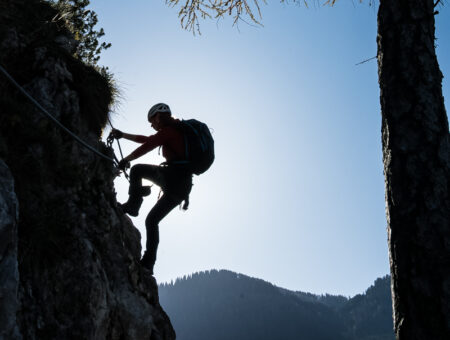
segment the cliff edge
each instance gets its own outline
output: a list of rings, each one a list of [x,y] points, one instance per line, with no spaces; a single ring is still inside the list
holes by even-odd
[[[175,339],[175,333],[168,317],[159,305],[156,280],[138,264],[141,254],[140,235],[128,217],[118,209],[113,181],[116,175],[112,162],[102,158],[85,148],[41,113],[4,75],[0,73],[0,339]],[[99,138],[108,118],[108,107],[112,100],[112,89],[105,75],[73,57],[73,50],[76,42],[48,2],[36,0],[0,0],[0,64],[53,116],[87,143],[112,158],[112,152]]]

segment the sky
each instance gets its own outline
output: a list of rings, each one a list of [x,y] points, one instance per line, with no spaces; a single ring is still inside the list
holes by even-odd
[[[201,36],[181,29],[177,8],[168,7],[163,0],[91,0],[91,8],[98,14],[99,24],[106,32],[104,40],[112,43],[112,47],[103,52],[100,64],[108,67],[114,75],[121,92],[121,98],[113,113],[113,125],[127,133],[150,135],[154,133],[146,119],[148,109],[155,103],[166,102],[177,118],[202,120],[211,128],[215,142],[216,161],[208,172],[195,178],[188,212],[176,209],[160,223],[160,242],[154,276],[160,284],[195,272],[212,269],[226,269],[263,279],[283,288],[321,294],[339,294],[350,296],[364,292],[376,279],[389,273],[381,141],[381,120],[376,59],[356,65],[376,55],[376,6],[341,0],[333,7],[286,5],[274,1],[262,6],[262,27],[241,23],[233,27],[231,18],[200,22]],[[437,19],[437,52],[443,75],[450,74],[450,14],[448,6],[440,9]],[[157,199],[159,188],[153,187],[152,195],[144,201],[140,215],[132,221],[140,231],[145,246],[145,217]],[[118,202],[127,201],[128,183],[122,176],[115,181]],[[131,163],[162,163],[162,159],[156,150]],[[121,144],[125,156],[139,145],[122,139]],[[448,82],[443,78],[444,97],[449,97]]]

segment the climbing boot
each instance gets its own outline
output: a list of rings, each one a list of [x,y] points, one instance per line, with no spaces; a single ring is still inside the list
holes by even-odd
[[[139,212],[139,210],[143,201],[143,198],[139,196],[129,196],[129,197],[128,201],[122,204],[119,204],[124,213],[134,217],[138,216]]]
[[[145,268],[150,271],[150,272],[153,276],[153,269],[155,261],[153,260],[147,251],[145,251],[145,252],[141,260],[140,259],[140,264]]]

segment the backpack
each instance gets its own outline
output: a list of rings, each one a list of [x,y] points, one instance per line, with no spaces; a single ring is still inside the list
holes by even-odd
[[[214,141],[207,125],[206,124],[194,119],[187,120],[181,120],[180,124],[184,135],[185,145],[185,154],[189,169],[193,174],[200,175],[210,168],[215,158],[214,151]]]

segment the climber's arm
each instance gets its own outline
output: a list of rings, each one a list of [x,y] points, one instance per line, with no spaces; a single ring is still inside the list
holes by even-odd
[[[139,143],[145,143],[148,139],[148,137],[146,136],[141,135],[137,135],[125,133],[123,133],[123,138]]]
[[[124,169],[128,166],[130,162],[140,157],[154,149],[159,146],[163,145],[167,138],[167,134],[166,131],[160,131],[154,135],[144,138],[146,139],[145,143],[136,149],[130,154],[124,158],[119,162],[119,169]]]
[[[147,142],[148,138],[147,136],[130,134],[122,132],[122,131],[115,129],[113,129],[111,133],[113,137],[117,139],[124,138],[141,144]]]
[[[151,151],[157,147],[163,145],[164,137],[164,133],[158,132],[158,133],[149,137],[145,137],[146,142],[131,153],[131,154],[124,158],[128,161],[132,161],[138,158]]]

